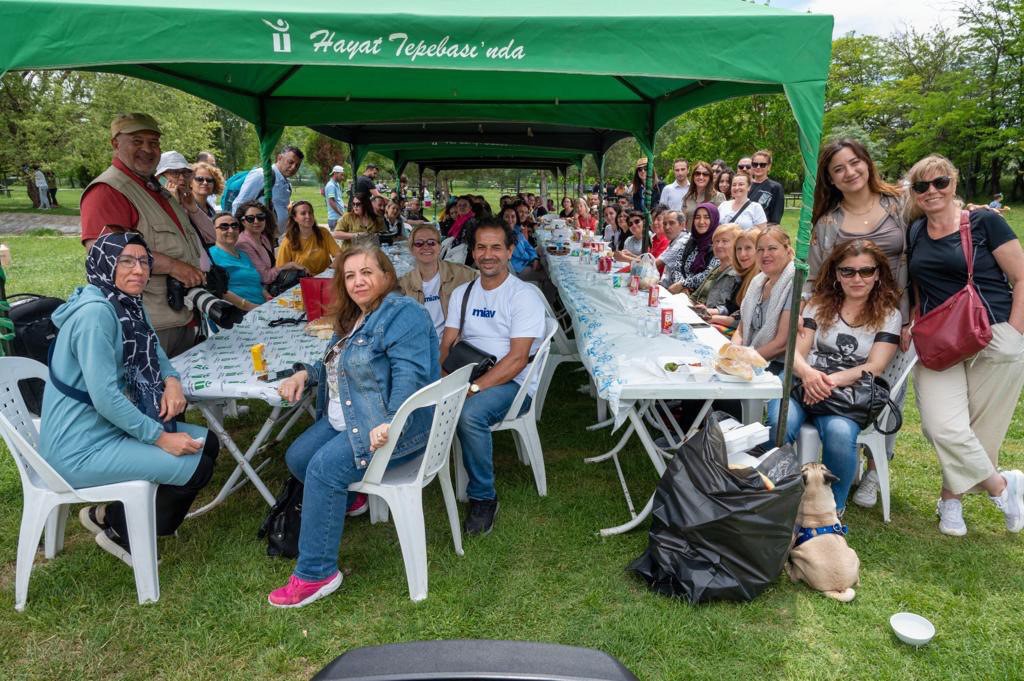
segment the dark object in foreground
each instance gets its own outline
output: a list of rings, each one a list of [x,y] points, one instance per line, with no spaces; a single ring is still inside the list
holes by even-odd
[[[717,414],[710,414],[699,432],[682,446],[668,466],[656,489],[648,549],[627,568],[646,581],[653,591],[698,603],[719,600],[750,601],[776,581],[784,566],[803,489],[798,458],[790,444],[777,450],[758,467],[776,486],[768,491],[759,473],[751,469],[729,470],[724,439]]]
[[[313,677],[314,681],[436,681],[452,679],[486,679],[490,681],[510,681],[524,679],[535,681],[639,681],[632,673],[608,654],[597,650],[568,646],[522,641],[466,640],[439,640],[391,644],[350,650],[338,657]]]

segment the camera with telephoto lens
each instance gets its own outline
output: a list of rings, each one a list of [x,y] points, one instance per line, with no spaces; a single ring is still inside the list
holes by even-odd
[[[244,312],[228,302],[222,299],[212,291],[202,287],[187,287],[180,281],[168,275],[167,282],[167,296],[168,304],[172,310],[179,311],[185,308],[196,311],[216,325],[224,329],[230,329],[244,318]]]

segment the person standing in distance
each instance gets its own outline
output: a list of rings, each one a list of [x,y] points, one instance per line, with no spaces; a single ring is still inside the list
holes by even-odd
[[[752,201],[760,203],[767,217],[767,223],[780,224],[784,213],[785,199],[783,188],[780,183],[768,177],[772,164],[772,155],[770,151],[762,149],[754,154],[751,161],[751,168],[752,182],[749,192],[749,197]]]
[[[291,202],[292,186],[289,179],[297,173],[304,159],[304,153],[296,147],[288,145],[281,149],[272,168],[274,176],[270,205],[275,214],[279,232],[278,236],[282,236],[284,227],[287,223],[289,206]],[[243,204],[256,200],[262,200],[265,186],[263,170],[262,166],[257,166],[249,172],[232,203],[231,213],[236,213]]]
[[[492,530],[498,505],[494,476],[492,435],[489,428],[504,418],[525,379],[530,358],[541,344],[545,331],[545,308],[539,289],[510,274],[509,265],[517,235],[508,225],[494,218],[483,218],[470,234],[470,249],[480,273],[479,279],[458,287],[451,295],[440,352],[442,366],[454,344],[461,340],[499,359],[494,367],[471,384],[457,429],[468,479],[469,513],[463,525],[468,535],[488,534]],[[534,378],[521,408],[527,410],[536,390],[537,377]],[[463,299],[468,295],[465,320],[461,323]]]
[[[328,228],[333,231],[337,223],[345,212],[341,186],[344,180],[345,172],[344,168],[340,165],[336,165],[332,168],[330,178],[324,188],[324,194],[327,206],[327,216]]]

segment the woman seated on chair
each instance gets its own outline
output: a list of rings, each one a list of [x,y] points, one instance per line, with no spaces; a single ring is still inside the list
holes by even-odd
[[[802,313],[802,326],[797,340],[793,371],[802,382],[805,405],[790,397],[785,441],[797,441],[802,423],[811,422],[818,431],[822,444],[822,461],[839,479],[831,485],[839,514],[844,510],[850,488],[857,471],[857,438],[861,429],[853,420],[841,415],[810,415],[804,408],[828,399],[833,389],[850,385],[858,380],[864,371],[880,376],[894,357],[900,341],[901,317],[899,307],[900,295],[885,253],[871,241],[856,239],[836,247],[819,272],[811,298]],[[776,435],[777,415],[770,420],[772,442]]]
[[[706,277],[704,281],[690,296],[696,310],[703,319],[708,320],[714,315],[723,315],[732,311],[727,308],[731,298],[738,285],[740,278],[732,264],[732,253],[735,240],[743,230],[736,224],[732,223],[718,226],[712,241],[713,256],[719,261],[719,265]]]
[[[768,371],[776,375],[782,375],[789,327],[793,280],[795,272],[793,261],[794,253],[788,236],[780,227],[770,227],[756,234],[756,260],[761,272],[753,278],[740,306],[739,324],[733,338],[733,342],[755,348],[769,363]],[[774,400],[768,404],[770,409],[777,404],[778,400]]]
[[[478,274],[476,270],[457,263],[442,260],[440,256],[441,240],[439,231],[431,224],[415,226],[408,241],[410,250],[416,262],[415,267],[399,279],[399,285],[403,293],[423,305],[429,314],[439,338],[443,333],[448,304],[452,291],[462,284],[475,279]]]
[[[238,248],[239,233],[242,229],[241,222],[229,212],[224,211],[216,213],[213,221],[216,232],[216,245],[209,250],[212,261],[228,272],[228,290],[223,298],[243,311],[251,311],[271,298],[261,284],[261,276],[247,254]]]
[[[428,312],[412,299],[402,295],[392,262],[378,249],[355,247],[339,256],[333,283],[334,303],[327,316],[333,319],[335,333],[322,360],[313,365],[297,365],[298,372],[280,384],[279,394],[293,404],[300,400],[304,391],[316,385],[318,412],[316,421],[290,445],[285,458],[291,472],[304,483],[303,511],[297,564],[287,584],[269,593],[269,604],[278,607],[301,607],[330,594],[340,586],[343,577],[338,569],[338,553],[346,514],[355,515],[367,510],[365,495],[355,504],[349,504],[348,485],[362,479],[375,450],[393,438],[399,438],[390,461],[394,465],[420,453],[428,443],[432,414],[422,409],[413,413],[401,433],[389,433],[389,424],[404,401],[419,389],[439,379],[439,342]]]
[[[374,208],[370,193],[357,193],[350,199],[348,209],[337,224],[332,234],[335,239],[339,239],[346,243],[362,235],[382,232],[384,228],[384,221],[383,216],[378,214]]]
[[[315,276],[330,267],[334,258],[341,250],[330,231],[318,225],[315,219],[312,205],[307,201],[298,201],[293,203],[289,211],[285,235],[277,252],[276,264],[278,268],[283,268],[287,263],[294,262],[307,271],[310,276]]]
[[[159,485],[155,500],[156,531],[159,536],[174,535],[199,491],[209,482],[219,449],[218,440],[204,428],[172,420],[187,407],[181,385],[143,309],[142,292],[150,277],[153,259],[144,240],[138,233],[117,231],[101,235],[89,250],[86,263],[87,286],[78,288],[51,318],[60,331],[54,342],[42,411],[40,455],[75,489],[142,479]],[[131,549],[123,504],[119,502],[83,508],[78,516],[100,547],[131,566]]]

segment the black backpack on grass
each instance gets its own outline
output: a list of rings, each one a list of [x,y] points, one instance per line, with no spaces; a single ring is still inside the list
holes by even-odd
[[[281,493],[279,494],[257,533],[257,538],[267,538],[267,555],[273,557],[296,558],[299,552],[298,548],[301,520],[303,485],[295,476],[289,476]]]

